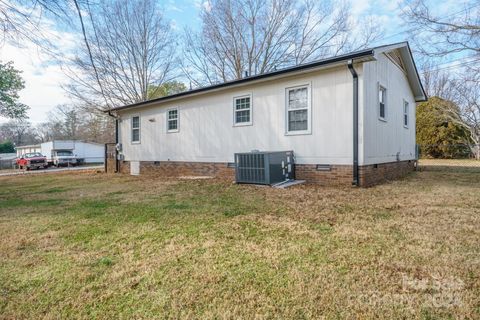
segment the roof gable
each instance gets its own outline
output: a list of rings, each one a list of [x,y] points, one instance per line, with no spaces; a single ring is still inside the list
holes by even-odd
[[[394,63],[404,70],[413,93],[414,93],[415,101],[417,102],[426,101],[427,97],[419,76],[413,57],[411,50],[409,46],[408,42],[402,42],[400,43],[373,48],[374,52],[374,56],[377,58],[379,54],[384,54],[392,60],[394,61]]]

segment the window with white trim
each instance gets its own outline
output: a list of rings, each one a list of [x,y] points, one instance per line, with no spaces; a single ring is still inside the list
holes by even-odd
[[[287,133],[309,133],[310,129],[310,109],[309,86],[307,85],[305,86],[295,87],[286,89],[287,128]]]
[[[167,131],[170,132],[177,132],[179,129],[179,113],[178,108],[174,108],[176,109],[171,109],[167,111]]]
[[[387,95],[386,97],[387,92],[385,87],[379,86],[378,94],[379,108],[379,119],[384,120],[386,120],[387,110],[386,99]]]
[[[131,119],[131,142],[134,143],[139,143],[140,141],[140,116],[133,116]]]
[[[403,124],[405,128],[408,128],[409,124],[409,104],[408,102],[404,100],[403,105]]]
[[[234,125],[247,125],[252,124],[252,102],[251,95],[245,95],[247,96],[234,97]]]

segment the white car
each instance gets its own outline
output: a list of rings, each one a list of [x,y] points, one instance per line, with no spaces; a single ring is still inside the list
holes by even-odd
[[[52,162],[54,166],[75,166],[77,163],[76,154],[75,156],[71,150],[54,150],[56,151],[52,151]]]

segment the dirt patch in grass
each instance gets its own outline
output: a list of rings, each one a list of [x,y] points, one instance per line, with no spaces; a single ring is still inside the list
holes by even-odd
[[[480,174],[450,171],[446,172],[418,172],[403,180],[368,189],[330,188],[302,185],[287,189],[260,188],[212,179],[184,180],[93,174],[5,177],[0,178],[0,318],[320,318],[480,318],[480,218],[479,214]]]

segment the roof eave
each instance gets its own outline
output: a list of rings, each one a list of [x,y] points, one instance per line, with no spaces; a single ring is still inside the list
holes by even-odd
[[[42,146],[40,145],[25,145],[23,146],[16,146],[15,149],[31,148],[38,148]]]
[[[341,56],[340,56],[290,68],[249,77],[193,90],[187,91],[181,93],[159,98],[123,106],[105,110],[104,113],[121,111],[127,109],[139,108],[149,106],[160,103],[174,101],[182,98],[195,96],[227,89],[234,88],[267,81],[286,77],[300,74],[313,72],[319,70],[332,68],[343,64],[347,61],[352,60],[356,62],[363,62],[375,60],[373,48]]]

